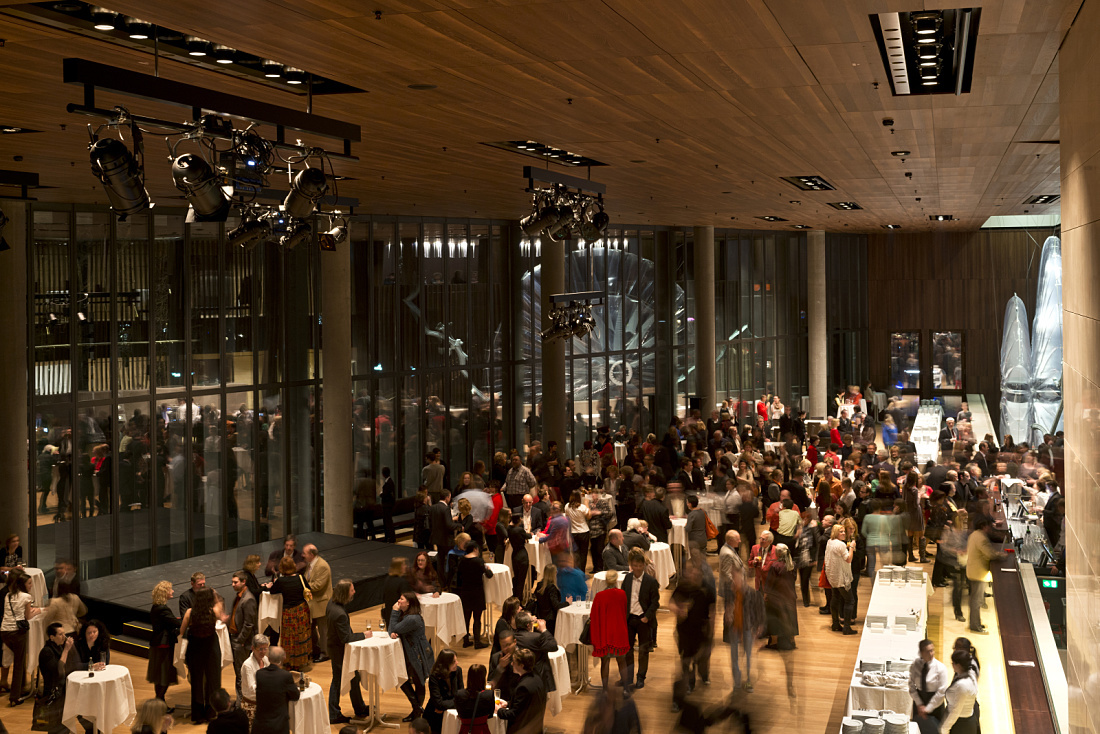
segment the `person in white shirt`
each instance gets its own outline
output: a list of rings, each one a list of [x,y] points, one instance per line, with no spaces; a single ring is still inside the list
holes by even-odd
[[[971,661],[970,654],[963,650],[955,650],[951,656],[954,677],[946,692],[946,703],[947,713],[939,729],[940,734],[977,734],[978,717],[975,711],[975,706],[977,699],[977,683],[971,673]]]
[[[256,710],[256,672],[268,666],[267,654],[270,646],[270,641],[268,637],[262,634],[257,634],[252,641],[252,653],[241,666],[241,694],[240,705],[246,712],[249,718],[250,726]]]
[[[945,714],[945,695],[951,680],[951,674],[946,665],[936,659],[934,644],[931,640],[925,639],[919,643],[919,657],[912,663],[909,674],[909,692],[913,702],[913,718],[919,721],[931,716],[942,722]]]
[[[832,631],[841,632],[845,635],[859,634],[850,627],[855,614],[854,597],[851,590],[853,579],[851,564],[855,546],[855,540],[848,541],[847,531],[843,523],[832,526],[830,539],[826,547],[824,563],[824,571],[832,591],[831,611],[833,620]]]

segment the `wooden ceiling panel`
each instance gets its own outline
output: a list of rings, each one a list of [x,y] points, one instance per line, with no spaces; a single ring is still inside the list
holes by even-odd
[[[1059,138],[1057,47],[1081,0],[1000,0],[984,7],[973,92],[960,96],[894,97],[886,84],[868,18],[871,12],[914,9],[910,0],[670,0],[664,3],[501,0],[385,0],[369,7],[355,0],[243,0],[238,3],[120,0],[111,8],[338,79],[370,93],[314,98],[314,112],[362,125],[363,141],[352,147],[360,162],[336,161],[337,171],[350,177],[339,193],[361,199],[363,212],[516,218],[530,206],[519,173],[532,159],[479,144],[510,139],[536,139],[610,163],[592,176],[608,184],[612,221],[789,228],[793,222],[857,232],[893,222],[915,230],[969,228],[1058,183],[1058,146],[1021,142]],[[80,100],[80,90],[60,82],[61,59],[71,55],[151,73],[152,55],[0,15],[0,36],[10,40],[0,54],[0,92],[8,102],[0,121],[46,131],[38,134],[0,136],[0,157],[24,156],[4,166],[41,173],[40,199],[59,201],[105,201],[103,193],[87,168],[85,118],[64,113],[65,103]],[[183,63],[161,60],[160,75],[301,110],[306,98]],[[156,134],[148,135],[147,178],[154,198],[178,202]],[[184,108],[101,94],[99,104],[124,103],[136,113],[182,120],[190,115]],[[835,192],[798,192],[779,176],[820,174],[837,187]],[[838,213],[823,202],[844,199],[860,201],[863,211]],[[928,223],[934,213],[953,213],[959,223]],[[780,215],[791,222],[769,225],[755,216]],[[413,91],[411,84],[433,84],[437,89]],[[904,160],[889,153],[910,150]]]

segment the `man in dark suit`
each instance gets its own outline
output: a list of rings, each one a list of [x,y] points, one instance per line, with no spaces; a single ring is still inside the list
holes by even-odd
[[[229,693],[224,688],[220,688],[213,694],[211,702],[216,712],[216,717],[208,723],[207,734],[249,734],[249,723],[247,714],[242,708],[231,708]]]
[[[301,551],[296,548],[296,537],[292,534],[288,534],[284,540],[283,549],[272,552],[269,556],[265,571],[266,576],[272,579],[279,577],[278,567],[280,562],[283,557],[288,557],[292,558],[296,566],[296,572],[300,574],[304,572],[308,565]]]
[[[617,529],[612,529],[609,534],[609,541],[602,554],[602,558],[605,570],[614,570],[621,573],[628,571],[628,564],[626,555],[627,550],[623,543],[623,535],[621,530]]]
[[[513,654],[512,667],[519,680],[514,689],[513,698],[507,705],[497,710],[497,717],[508,724],[507,733],[512,734],[534,734],[542,731],[546,705],[547,691],[542,680],[532,672],[534,657],[531,651],[521,648]]]
[[[672,525],[668,509],[663,502],[655,499],[655,489],[651,486],[645,486],[645,498],[639,508],[639,517],[647,521],[651,533],[656,537],[659,542],[668,543],[668,532]]]
[[[269,666],[256,671],[256,711],[251,734],[288,734],[290,729],[289,702],[299,700],[300,693],[290,672],[281,668],[286,656],[282,647],[273,646],[268,651]]]
[[[445,560],[454,543],[454,534],[462,527],[452,518],[450,504],[451,494],[449,490],[443,490],[439,501],[432,504],[429,511],[430,545],[437,551],[437,569],[440,579],[446,579]]]
[[[549,662],[548,655],[557,650],[558,644],[553,635],[546,629],[545,621],[539,620],[536,628],[535,620],[529,613],[521,611],[516,617],[515,634],[517,649],[529,651],[533,657],[531,663],[526,669],[540,679],[545,690],[551,690],[554,685],[553,672]]]
[[[538,490],[538,501],[533,504],[531,509],[532,519],[532,532],[544,530],[550,517],[550,505],[548,500],[549,494],[545,488],[540,487]],[[542,568],[537,570],[541,572]]]
[[[638,518],[631,518],[628,522],[627,529],[623,534],[623,540],[624,552],[629,556],[629,552],[634,548],[640,548],[644,551],[648,551],[651,543],[649,537],[641,532],[638,525]]]
[[[512,701],[515,687],[520,678],[513,672],[511,664],[514,652],[517,648],[514,630],[506,629],[500,632],[498,636],[500,649],[491,655],[488,673],[488,682],[495,688],[499,688],[501,692],[501,698],[506,701]]]
[[[954,443],[958,438],[958,432],[955,426],[955,420],[952,418],[947,418],[945,428],[940,431],[939,440],[941,450],[951,452]]]
[[[652,628],[660,602],[659,586],[655,578],[645,573],[645,555],[640,549],[635,548],[630,551],[629,558],[630,572],[625,578],[622,584],[628,603],[628,636],[630,648],[630,660],[628,668],[628,684],[633,681],[632,688],[643,688],[648,668],[649,654],[652,644]],[[635,655],[634,650],[636,642],[638,647],[637,669],[635,678]]]
[[[340,711],[340,701],[342,682],[342,672],[346,644],[365,639],[363,634],[352,632],[349,615],[344,607],[354,598],[355,590],[353,582],[348,579],[342,579],[334,586],[333,595],[327,606],[326,615],[328,624],[327,651],[332,669],[332,677],[329,695],[329,716],[330,724],[342,724],[351,721]],[[350,694],[356,719],[367,719],[369,715],[369,708],[363,700],[359,671],[352,677]]]
[[[201,572],[194,572],[191,577],[191,584],[190,588],[182,593],[179,598],[179,614],[181,619],[188,609],[192,608],[194,603],[195,595],[198,591],[205,588],[205,575]]]
[[[237,696],[241,697],[241,666],[251,653],[252,638],[257,634],[258,602],[247,587],[248,574],[244,570],[233,573],[232,585],[235,595],[232,605],[228,627],[233,654],[233,666],[235,674]]]

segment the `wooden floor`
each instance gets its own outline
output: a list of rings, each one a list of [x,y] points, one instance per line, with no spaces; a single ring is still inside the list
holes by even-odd
[[[753,653],[752,667],[753,693],[739,696],[740,706],[749,713],[753,732],[799,732],[803,734],[834,734],[840,730],[852,670],[855,666],[860,636],[844,636],[830,631],[831,617],[818,614],[817,605],[823,603],[823,592],[817,591],[812,607],[798,606],[800,635],[796,640],[798,649],[785,654],[759,648]],[[672,686],[678,667],[671,614],[663,607],[659,615],[658,649],[651,655],[646,688],[634,697],[646,732],[669,732],[677,719],[670,709]],[[989,629],[988,635],[972,635],[982,664],[980,695],[983,731],[1013,734],[994,606],[991,602],[988,611],[983,611],[983,622]],[[965,624],[955,622],[950,603],[949,589],[938,589],[929,604],[929,637],[937,644],[937,657],[944,659],[956,636],[966,635]],[[696,694],[715,703],[730,694],[732,683],[728,647],[718,639],[713,652],[711,686],[699,686]],[[565,697],[563,711],[556,717],[547,717],[547,732],[580,732],[593,693]],[[187,683],[170,688],[167,698],[170,705],[176,706],[177,724],[171,731],[175,734],[205,732],[206,726],[192,726],[187,718],[190,693]],[[147,661],[117,653],[112,661],[130,667],[138,703],[153,695],[152,686],[143,680]],[[30,731],[31,701],[11,710],[5,702],[0,702],[0,719],[11,733]],[[397,722],[410,711],[408,702],[398,690],[384,692],[381,706],[389,721]],[[489,650],[463,649],[456,639],[458,659],[463,668],[473,663],[488,664]],[[378,606],[352,615],[353,629],[363,630],[367,618],[378,619]],[[329,663],[318,665],[309,675],[327,690],[330,678]],[[870,593],[870,580],[861,580],[859,620],[863,618]],[[231,666],[222,670],[222,685],[231,692],[235,686]],[[794,696],[787,696],[787,675],[793,680]],[[350,700],[343,698],[344,714],[351,714]],[[662,604],[667,603],[671,591],[662,591]],[[125,734],[127,727],[119,727],[111,734]],[[591,671],[598,682],[598,666]],[[716,566],[717,556],[710,556],[711,564]],[[336,734],[340,727],[332,726],[330,734]],[[618,677],[612,664],[612,681]]]

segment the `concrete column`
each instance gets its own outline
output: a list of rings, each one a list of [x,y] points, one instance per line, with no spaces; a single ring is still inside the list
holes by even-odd
[[[807,417],[813,419],[822,419],[828,415],[827,354],[826,273],[825,234],[824,230],[812,230],[808,233],[808,306],[807,310],[808,342],[808,371],[810,406]]]
[[[555,440],[564,451],[568,424],[565,376],[565,340],[555,340],[551,342],[543,341],[541,345],[542,397],[542,435],[544,448],[550,440]],[[553,305],[550,300],[550,296],[563,293],[565,289],[565,242],[552,242],[549,238],[543,238],[541,245],[541,298],[542,330],[549,328],[551,323],[548,315]]]
[[[28,463],[31,459],[28,426],[28,375],[27,308],[28,206],[25,201],[0,200],[0,208],[10,221],[0,233],[10,249],[0,253],[0,341],[4,346],[5,359],[0,359],[0,385],[2,389],[4,409],[0,413],[0,446],[8,447],[12,454],[11,459],[0,464],[0,539],[14,533],[20,535],[25,550],[33,560],[35,551],[29,537],[29,506]]]
[[[714,226],[694,227],[694,281],[696,357],[695,361],[696,393],[702,400],[701,414],[704,421],[708,419],[717,401],[716,378],[716,349],[715,326],[716,320]]]
[[[350,242],[345,242],[334,252],[321,251],[320,255],[322,276],[322,338],[324,489],[324,533],[351,536],[353,527],[352,514],[354,479],[354,461],[352,441],[352,415],[353,393],[351,374],[351,269]]]

